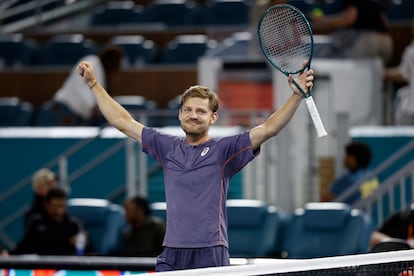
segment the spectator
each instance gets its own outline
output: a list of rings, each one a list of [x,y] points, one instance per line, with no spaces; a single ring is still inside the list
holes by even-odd
[[[343,163],[347,171],[347,172],[335,180],[328,189],[322,196],[321,201],[331,201],[333,200],[345,191],[357,184],[371,172],[368,168],[371,161],[372,153],[370,148],[364,143],[355,141],[345,145],[345,153]],[[351,204],[357,200],[366,197],[379,186],[377,179],[373,179],[362,183],[357,193],[352,194],[350,197],[346,198],[345,203]]]
[[[32,180],[32,187],[34,192],[34,196],[31,207],[26,213],[24,219],[24,224],[26,229],[28,222],[33,216],[37,216],[39,214],[43,214],[45,210],[44,207],[44,199],[46,195],[50,189],[56,187],[57,183],[57,178],[55,174],[50,170],[46,168],[42,168],[34,173]]]
[[[78,124],[85,125],[100,125],[99,113],[97,112],[95,99],[92,94],[88,93],[87,88],[79,77],[77,71],[76,67],[74,67],[60,89],[56,93],[53,99],[54,101],[54,109],[57,110],[67,108],[77,116],[73,121],[65,121],[65,118],[61,118],[61,125],[74,125]],[[121,66],[121,62],[123,54],[123,50],[118,46],[112,45],[104,46],[97,55],[89,55],[81,59],[87,61],[94,65],[96,74],[96,78],[104,87],[108,87],[108,80],[111,74],[119,70]]]
[[[370,244],[372,248],[383,242],[391,241],[397,239],[405,241],[409,244],[411,248],[414,248],[414,214],[413,205],[392,214],[380,227],[371,234]]]
[[[394,119],[396,125],[414,125],[414,80],[413,82],[414,74],[414,39],[404,50],[401,61],[398,67],[388,69],[385,73],[385,78],[394,82],[403,85],[397,91],[397,96],[395,104],[395,108]],[[414,35],[414,23],[413,21],[412,29]]]
[[[337,47],[334,54],[349,58],[365,58],[380,57],[384,65],[388,63],[392,56],[393,52],[393,41],[389,31],[389,25],[386,13],[386,7],[375,0],[344,0],[342,8],[339,13],[331,15],[324,15],[320,12],[311,15],[312,22],[312,26],[319,31],[327,32],[331,32],[334,46]]]
[[[67,207],[67,194],[62,188],[54,187],[47,194],[44,201],[45,212],[34,215],[28,223],[28,225],[23,237],[11,254],[28,254],[51,255],[75,255],[77,251],[75,246],[76,238],[79,233],[83,233],[83,225],[76,218],[68,216],[66,211]]]
[[[123,233],[123,255],[130,257],[155,257],[161,253],[163,248],[162,244],[165,232],[165,227],[164,222],[159,219],[152,217],[149,205],[146,199],[140,196],[136,196],[127,200],[124,205],[126,221],[130,225]]]

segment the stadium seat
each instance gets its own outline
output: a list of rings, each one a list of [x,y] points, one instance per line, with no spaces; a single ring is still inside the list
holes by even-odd
[[[369,249],[369,241],[373,228],[371,220],[366,214],[359,210],[353,209],[348,205],[343,203],[323,202],[307,203],[304,208],[300,208],[296,210],[289,220],[286,226],[284,249],[283,255],[288,258],[310,258],[336,256],[367,253]]]
[[[208,50],[214,48],[217,44],[215,40],[211,40],[205,35],[191,35],[178,35],[171,41],[167,45],[163,51],[161,63],[170,64],[196,64],[199,58],[203,56]]]
[[[68,200],[68,213],[78,218],[83,224],[89,235],[92,246],[97,255],[101,255],[103,256],[110,255],[114,252],[118,252],[122,245],[120,237],[122,237],[121,233],[126,224],[123,208],[104,199],[86,198],[74,198]]]
[[[112,37],[111,42],[112,44],[120,46],[124,50],[127,61],[126,67],[137,67],[141,66],[145,64],[151,64],[156,62],[158,55],[158,47],[154,42],[150,40],[146,40],[143,36],[139,35],[120,35]]]
[[[34,52],[36,48],[36,44],[33,42],[24,38],[22,34],[0,34],[0,67],[10,68],[13,67],[18,67],[22,65],[30,65]]]
[[[253,38],[251,32],[236,32],[217,45],[217,47],[210,49],[206,52],[206,56],[216,57],[229,58],[238,58],[247,56],[252,53],[252,43]]]
[[[132,114],[133,117],[137,119],[141,122],[148,126],[157,127],[161,125],[160,119],[153,113],[157,109],[157,105],[154,101],[148,100],[145,97],[136,95],[124,95],[122,96],[115,96],[114,99]],[[141,117],[143,115],[147,116],[145,118]]]
[[[97,8],[91,18],[90,25],[93,26],[115,26],[127,24],[132,24],[139,23],[145,21],[143,15],[144,8],[140,5],[136,5],[133,1],[109,1],[106,5],[101,7]]]
[[[320,5],[316,4],[319,3],[315,0],[303,1],[305,0],[288,0],[287,3],[297,8],[305,14],[305,16],[309,16],[313,9],[316,8],[321,8]]]
[[[161,23],[167,26],[188,26],[193,24],[194,18],[194,9],[196,8],[194,3],[190,1],[182,0],[154,0],[145,9],[145,21],[153,23]]]
[[[80,120],[69,108],[64,105],[58,104],[57,106],[54,101],[50,100],[42,104],[35,114],[34,125],[40,127],[68,126],[77,126],[80,124]]]
[[[178,114],[181,103],[181,95],[179,95],[167,102],[166,113],[164,117],[163,118],[163,126],[180,126],[180,122],[178,118]]]
[[[32,105],[28,102],[22,102],[19,98],[15,97],[4,97],[0,99],[0,127],[29,126],[31,122],[34,110]]]
[[[278,251],[280,252],[282,248],[282,235],[286,216],[282,211],[273,206],[270,206],[263,202],[258,200],[234,199],[228,199],[227,204],[228,230],[229,246],[229,252],[232,257],[263,257],[273,255]]]
[[[342,11],[343,1],[344,0],[330,0],[328,1],[324,1],[320,4],[321,6],[321,8],[325,15],[330,15],[338,13]]]
[[[36,64],[39,65],[55,65],[72,66],[76,64],[79,60],[81,58],[87,55],[94,54],[96,53],[96,46],[94,42],[90,40],[83,37],[83,35],[77,34],[71,34],[69,35],[56,35],[51,39],[44,45],[40,47]]]
[[[162,219],[165,223],[166,221],[166,217],[167,207],[166,202],[154,202],[150,204],[150,207],[152,216]]]
[[[391,0],[390,2],[389,0],[388,13],[388,17],[390,21],[399,22],[406,22],[409,24],[411,24],[414,18],[414,1],[410,0]]]
[[[248,25],[249,23],[250,6],[247,1],[241,0],[214,0],[208,2],[206,6],[199,13],[199,19],[203,25]]]

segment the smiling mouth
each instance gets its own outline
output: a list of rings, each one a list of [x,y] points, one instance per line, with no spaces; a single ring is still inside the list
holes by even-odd
[[[197,121],[187,121],[187,124],[194,125],[198,125],[201,123]]]

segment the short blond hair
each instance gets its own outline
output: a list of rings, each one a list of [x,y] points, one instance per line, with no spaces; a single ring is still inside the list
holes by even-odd
[[[209,100],[209,107],[212,112],[217,112],[219,108],[219,100],[217,94],[207,87],[199,85],[194,85],[189,88],[182,94],[181,103],[181,107],[183,106],[187,99],[191,98],[196,97]]]
[[[32,185],[34,190],[37,190],[37,188],[44,185],[56,180],[56,175],[50,170],[46,168],[43,168],[35,172],[32,178]]]

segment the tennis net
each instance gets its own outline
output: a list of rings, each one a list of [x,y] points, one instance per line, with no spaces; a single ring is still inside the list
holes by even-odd
[[[399,251],[354,255],[309,259],[254,259],[247,261],[244,259],[233,259],[232,266],[175,271],[157,273],[157,275],[169,276],[178,275],[182,276],[193,275],[199,276],[222,275],[232,275],[236,276],[253,275],[278,275],[295,276],[312,275],[337,276],[342,275],[369,276],[395,275],[396,276],[414,276],[414,250]]]

